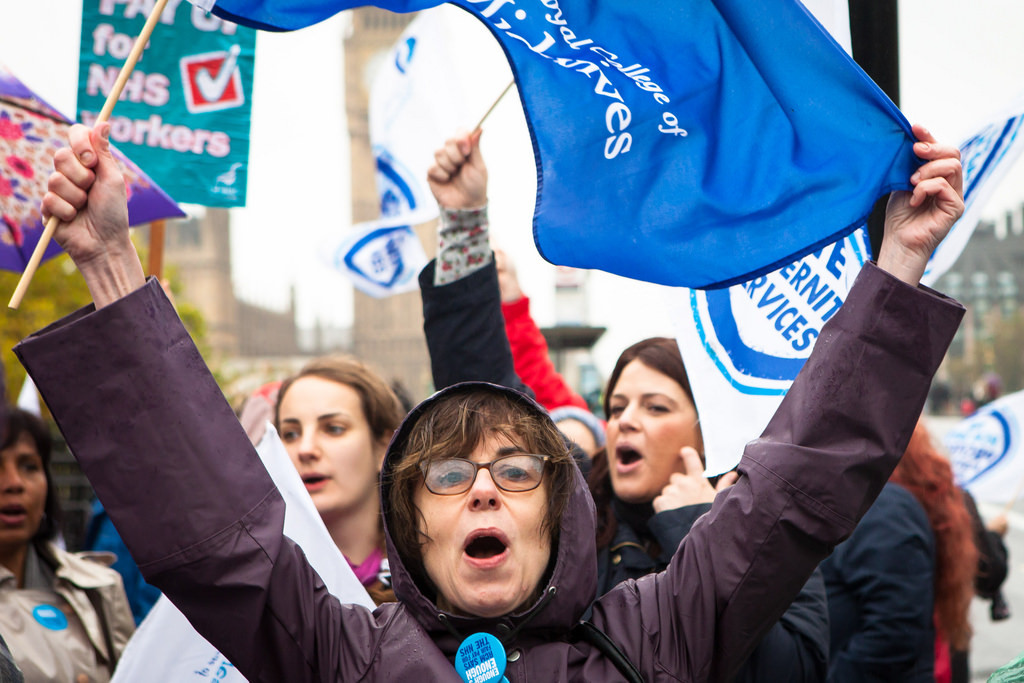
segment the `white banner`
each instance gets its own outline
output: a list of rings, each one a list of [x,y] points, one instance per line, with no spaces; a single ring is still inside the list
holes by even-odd
[[[922,280],[923,284],[931,286],[956,262],[979,222],[982,210],[992,194],[1021,153],[1024,144],[1024,96],[1022,96],[1003,113],[995,117],[977,133],[960,145],[964,179],[965,212],[933,254]]]
[[[863,264],[870,258],[867,231],[862,230],[769,274],[726,289],[709,290],[667,289],[671,319],[675,321],[677,338],[693,391],[701,426],[709,475],[727,471],[737,464],[746,444],[760,435],[810,353],[823,325],[838,311]]]
[[[37,389],[30,376],[26,375],[24,382],[19,393],[16,405],[20,408],[38,417],[41,417],[41,409],[39,395]]]
[[[438,215],[437,205],[426,182],[426,172],[434,162],[434,153],[447,139],[455,134],[465,112],[464,95],[451,74],[455,58],[448,48],[458,42],[448,36],[440,7],[419,12],[384,58],[374,78],[369,101],[369,133],[376,164],[378,192],[381,199],[381,218],[413,225],[433,219]]]
[[[388,224],[384,219],[355,225],[341,243],[322,250],[329,267],[348,276],[356,287],[376,299],[418,289],[418,274],[429,261],[416,233],[406,224],[398,225]]]
[[[943,440],[948,451],[957,484],[966,489],[980,502],[1005,504],[1020,497],[1024,483],[1024,455],[1022,455],[1021,424],[1024,419],[1024,392],[1016,392],[988,404],[947,432]]]
[[[112,683],[123,683],[143,681],[155,683],[177,683],[187,681],[226,681],[242,683],[246,680],[220,653],[192,628],[184,616],[164,595],[149,613],[130,641],[116,669]],[[322,579],[330,592],[343,602],[362,605],[372,610],[374,604],[333,542],[273,426],[268,424],[266,432],[257,449],[263,462],[286,502],[284,533],[301,547],[310,563]]]

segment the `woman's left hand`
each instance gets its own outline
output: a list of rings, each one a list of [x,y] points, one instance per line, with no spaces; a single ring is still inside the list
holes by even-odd
[[[680,453],[683,469],[683,473],[673,473],[659,496],[654,499],[652,503],[655,513],[676,509],[690,505],[713,502],[718,492],[734,484],[738,478],[738,473],[732,471],[720,476],[717,486],[713,486],[704,475],[704,468],[699,455],[693,447],[684,447]]]
[[[887,207],[884,235],[878,259],[878,267],[915,286],[923,274],[932,253],[964,211],[963,190],[963,177],[959,148],[940,144],[923,126],[915,125],[913,131],[918,140],[914,146],[915,154],[926,161],[910,178],[913,190],[892,193]]]

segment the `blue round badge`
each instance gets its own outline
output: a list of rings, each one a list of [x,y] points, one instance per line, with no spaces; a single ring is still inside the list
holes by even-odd
[[[60,631],[68,628],[68,620],[64,613],[58,609],[50,605],[39,605],[34,608],[32,613],[35,620],[45,628],[54,631]]]
[[[481,632],[472,635],[465,639],[459,647],[455,660],[455,667],[460,676],[465,683],[486,683],[503,680],[504,673],[506,666],[506,655],[503,645],[496,637],[487,633]]]

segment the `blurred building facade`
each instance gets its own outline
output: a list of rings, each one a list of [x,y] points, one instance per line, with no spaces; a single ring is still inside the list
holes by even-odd
[[[956,400],[968,396],[978,404],[994,397],[983,395],[993,389],[985,385],[998,376],[1001,392],[1010,392],[1024,388],[1024,206],[1008,213],[999,221],[981,221],[954,266],[937,281],[936,289],[962,302],[968,310],[951,346],[939,378],[949,385],[950,398]]]
[[[177,299],[197,309],[205,324],[204,346],[225,392],[233,403],[265,382],[292,374],[310,357],[332,352],[352,352],[351,330],[317,327],[302,330],[296,323],[296,308],[294,288],[287,309],[279,310],[240,299],[235,294],[232,279],[230,213],[223,209],[207,209],[202,216],[167,222],[164,255],[166,271],[173,274]]]

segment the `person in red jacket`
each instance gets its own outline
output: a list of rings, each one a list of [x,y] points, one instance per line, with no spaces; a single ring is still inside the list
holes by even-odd
[[[516,374],[534,393],[536,400],[550,412],[553,421],[566,436],[580,447],[589,458],[605,445],[605,423],[593,414],[583,397],[571,388],[551,361],[546,340],[531,315],[529,298],[522,292],[514,263],[503,250],[494,249],[494,257],[501,297],[501,307]]]

